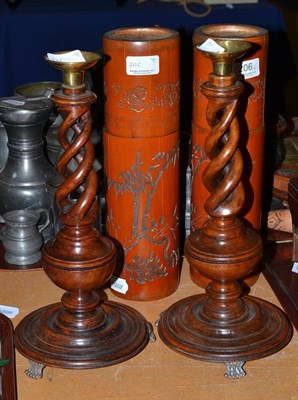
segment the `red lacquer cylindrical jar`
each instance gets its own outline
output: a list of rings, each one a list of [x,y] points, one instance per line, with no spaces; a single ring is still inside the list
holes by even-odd
[[[105,115],[104,146],[104,161],[107,186],[106,196],[107,212],[106,225],[108,235],[118,244],[119,262],[111,286],[114,293],[121,297],[134,300],[152,300],[162,298],[169,295],[175,291],[179,282],[179,120],[180,94],[180,69],[179,65],[180,39],[178,32],[160,27],[146,27],[144,28],[121,28],[105,33],[103,39],[104,65]]]
[[[191,208],[191,231],[199,229],[207,219],[207,214],[204,208],[205,202],[209,194],[202,182],[202,175],[208,161],[204,151],[205,140],[210,130],[206,117],[207,98],[201,93],[200,86],[207,81],[209,75],[212,71],[212,62],[201,54],[195,47],[209,38],[215,39],[241,39],[249,42],[253,45],[250,50],[235,68],[239,78],[245,84],[245,91],[240,100],[238,116],[241,135],[239,146],[243,156],[244,164],[243,181],[245,189],[245,202],[239,217],[250,227],[256,230],[260,230],[261,224],[262,196],[265,129],[264,115],[265,97],[266,70],[268,46],[268,33],[266,29],[254,26],[234,24],[215,24],[198,27],[193,33],[194,59],[193,84],[193,104],[191,157],[192,177]],[[191,269],[192,280],[201,286],[205,286],[204,279]],[[256,278],[255,274],[245,280],[249,284],[253,283]]]

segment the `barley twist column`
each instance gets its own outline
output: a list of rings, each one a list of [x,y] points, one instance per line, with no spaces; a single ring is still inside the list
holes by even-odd
[[[185,244],[185,254],[191,267],[211,281],[206,290],[206,294],[193,296],[181,300],[174,304],[161,315],[158,327],[160,336],[164,343],[174,350],[184,355],[201,360],[226,363],[227,368],[225,376],[229,378],[239,378],[245,375],[243,365],[245,361],[261,358],[277,352],[289,342],[292,334],[292,328],[283,312],[273,305],[263,300],[243,295],[241,286],[237,281],[248,275],[259,263],[262,253],[262,242],[257,233],[245,227],[237,217],[244,202],[244,192],[242,182],[243,162],[238,146],[240,132],[237,117],[237,110],[243,88],[242,84],[236,81],[235,75],[232,71],[234,59],[243,55],[250,46],[247,42],[235,40],[217,41],[225,50],[222,54],[210,52],[203,53],[213,61],[213,72],[209,77],[209,81],[202,86],[201,90],[208,99],[207,112],[206,116],[210,129],[205,145],[205,151],[210,161],[204,172],[203,181],[210,194],[205,203],[205,207],[209,218],[202,228],[189,235]]]
[[[242,69],[241,78],[245,88],[241,103],[241,107],[243,111],[239,122],[241,130],[240,147],[246,151],[242,155],[245,160],[245,168],[242,179],[246,194],[244,203],[239,216],[249,227],[259,231],[261,223],[261,212],[263,177],[264,145],[265,133],[264,116],[267,55],[268,49],[268,32],[263,28],[251,25],[235,24],[212,24],[198,27],[193,33],[193,44],[197,44],[209,38],[216,39],[234,39],[249,41],[251,48],[236,64],[236,69]],[[204,205],[209,193],[202,181],[202,174],[209,159],[204,151],[204,145],[209,129],[208,122],[205,116],[208,100],[200,89],[202,83],[206,81],[212,69],[212,63],[201,52],[194,50],[193,101],[192,141],[192,162],[191,225],[192,231],[201,227],[208,217]],[[190,269],[191,279],[199,286],[205,288],[209,282],[194,270]],[[260,272],[258,268],[243,279],[243,284],[250,287],[256,282]]]

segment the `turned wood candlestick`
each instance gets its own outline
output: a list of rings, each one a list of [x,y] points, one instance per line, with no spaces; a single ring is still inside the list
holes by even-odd
[[[239,24],[212,24],[198,27],[193,33],[194,55],[193,88],[193,106],[191,163],[192,169],[191,218],[191,225],[192,231],[201,228],[208,216],[204,206],[209,194],[202,181],[202,177],[208,158],[204,151],[204,144],[209,131],[208,121],[205,117],[208,101],[200,89],[201,85],[208,79],[209,74],[212,70],[212,64],[211,60],[195,49],[195,45],[210,38],[221,40],[245,40],[251,44],[251,48],[236,64],[236,68],[245,87],[244,96],[245,101],[241,102],[242,116],[239,122],[241,133],[239,147],[246,152],[242,156],[244,156],[246,167],[242,179],[246,194],[244,203],[239,216],[249,227],[259,231],[261,226],[261,217],[263,190],[263,175],[265,128],[264,117],[266,72],[268,45],[268,33],[266,29],[255,26]],[[205,288],[210,281],[191,268],[190,273],[191,279],[199,286]],[[260,272],[258,268],[243,279],[243,285],[250,287],[257,281]]]
[[[226,363],[227,369],[225,376],[232,378],[239,378],[245,374],[242,366],[245,361],[261,358],[277,352],[289,342],[292,334],[292,327],[283,312],[273,305],[263,300],[249,296],[242,296],[242,287],[237,281],[248,275],[259,263],[262,253],[262,241],[256,232],[245,227],[237,217],[243,204],[245,197],[242,181],[243,161],[238,145],[240,132],[236,114],[240,95],[243,91],[243,85],[237,81],[232,70],[234,60],[242,56],[250,46],[246,41],[230,40],[232,41],[216,41],[226,50],[220,54],[206,51],[202,53],[213,60],[213,72],[209,77],[209,82],[202,85],[202,91],[208,99],[206,118],[211,129],[205,143],[205,151],[210,161],[203,174],[203,181],[210,194],[205,203],[205,207],[209,218],[202,228],[189,235],[185,244],[185,254],[190,266],[212,282],[206,287],[206,294],[193,296],[180,300],[161,314],[158,327],[160,336],[164,343],[181,354],[201,360]]]
[[[60,220],[63,227],[53,241],[47,243],[44,249],[42,261],[45,272],[55,284],[66,291],[60,303],[50,305],[33,312],[23,319],[16,328],[15,343],[17,350],[30,360],[31,366],[26,372],[29,377],[41,378],[43,367],[47,365],[57,367],[82,369],[100,367],[118,363],[133,357],[145,347],[149,339],[149,326],[143,316],[130,307],[101,299],[97,291],[111,277],[115,263],[115,249],[112,241],[100,234],[93,225],[98,213],[98,202],[96,201],[97,181],[96,173],[93,167],[94,149],[90,136],[92,122],[90,112],[90,106],[96,99],[95,93],[85,89],[84,80],[84,71],[96,64],[100,56],[96,53],[82,52],[86,61],[78,62],[64,62],[45,60],[55,67],[62,70],[63,76],[62,90],[57,91],[52,98],[57,105],[63,120],[59,133],[59,141],[64,151],[57,164],[57,169],[63,181],[56,193],[56,202],[60,210]],[[68,169],[68,165],[73,158],[79,166],[73,172]],[[66,132],[71,128],[75,132],[70,142]]]

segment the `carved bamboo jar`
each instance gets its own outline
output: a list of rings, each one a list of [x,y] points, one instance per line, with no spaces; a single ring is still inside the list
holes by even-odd
[[[265,133],[265,125],[264,118],[266,71],[268,44],[268,33],[266,29],[248,25],[215,24],[203,26],[196,29],[193,34],[193,45],[203,42],[209,38],[216,39],[236,39],[248,41],[252,46],[241,61],[235,63],[235,70],[238,79],[244,83],[245,90],[239,105],[239,123],[242,134],[239,145],[242,152],[245,167],[242,180],[245,188],[245,201],[239,216],[248,226],[258,231],[261,225],[264,151]],[[209,129],[206,117],[207,99],[202,93],[200,88],[203,83],[208,81],[208,77],[212,70],[212,62],[194,48],[193,93],[193,103],[191,161],[192,178],[191,193],[191,231],[201,228],[208,217],[204,206],[209,194],[202,182],[203,173],[208,162],[204,149],[205,142]],[[192,280],[201,287],[205,287],[208,281],[197,272],[191,268],[190,272]],[[245,278],[245,284],[250,286],[258,279],[258,273],[253,272],[250,276]]]
[[[151,300],[165,297],[175,291],[179,282],[179,125],[180,76],[179,55],[180,38],[178,32],[158,27],[145,28],[122,28],[107,32],[103,38],[103,48],[105,57],[104,82],[106,100],[105,105],[105,123],[104,140],[105,170],[107,182],[106,200],[107,206],[106,226],[108,235],[113,238],[118,245],[118,267],[111,283],[112,290],[118,296],[134,300]]]

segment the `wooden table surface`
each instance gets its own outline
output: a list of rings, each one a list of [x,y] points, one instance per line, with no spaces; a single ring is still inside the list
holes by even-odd
[[[84,370],[68,370],[49,367],[45,367],[43,379],[36,381],[27,377],[24,372],[28,365],[27,360],[16,352],[18,395],[19,400],[133,400],[272,400],[298,400],[298,334],[294,330],[294,335],[287,347],[270,357],[245,363],[246,377],[239,380],[230,380],[224,377],[225,365],[199,361],[184,357],[166,347],[159,338],[154,327],[157,338],[156,342],[150,342],[142,352],[132,359],[120,364],[100,369]],[[12,320],[14,327],[25,315],[42,306],[59,301],[63,292],[52,283],[42,270],[19,271],[0,270],[0,304],[18,307],[21,313]],[[175,293],[164,299],[148,302],[135,302],[118,299],[108,289],[104,291],[108,299],[125,303],[137,309],[153,324],[158,318],[159,314],[174,302],[189,295],[204,292],[190,280],[188,264],[184,261],[180,286]],[[279,305],[278,301],[262,274],[250,293]]]

